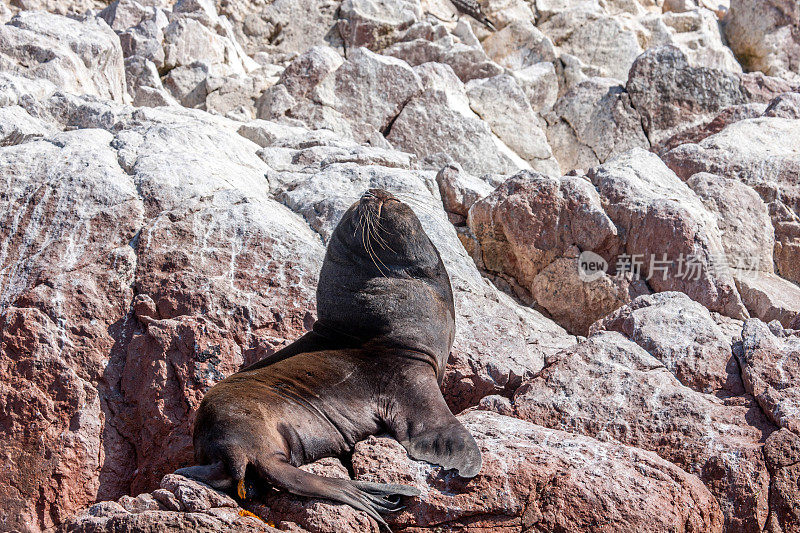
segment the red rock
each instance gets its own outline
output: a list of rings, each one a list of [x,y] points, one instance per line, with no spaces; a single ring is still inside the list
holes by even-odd
[[[715,117],[711,120],[678,132],[661,143],[659,147],[659,153],[663,154],[674,148],[683,144],[692,143],[697,143],[708,137],[721,131],[729,125],[740,120],[759,117],[763,114],[765,109],[763,104],[754,104],[741,104],[733,105],[724,109]]]
[[[523,171],[505,182],[489,195],[473,204],[469,212],[468,223],[480,246],[479,257],[483,268],[511,280],[521,288],[520,297],[542,307],[561,325],[573,332],[585,335],[591,323],[648,290],[641,284],[637,284],[624,277],[612,277],[601,271],[595,280],[581,277],[577,258],[581,250],[593,252],[599,260],[612,261],[619,251],[620,243],[616,227],[604,211],[598,194],[586,179],[570,176],[558,179]]]
[[[733,346],[721,328],[716,324],[708,310],[682,293],[666,292],[641,296],[592,325],[592,332],[604,331],[618,331],[640,346],[657,359],[684,385],[698,392],[732,394],[743,394],[744,390],[737,361],[732,354]]]
[[[575,532],[591,530],[626,531],[721,531],[722,520],[717,503],[698,479],[652,453],[630,447],[548,429],[523,421],[488,412],[471,411],[459,417],[475,437],[482,451],[483,467],[477,478],[466,480],[427,464],[410,460],[400,445],[391,439],[371,437],[357,445],[353,461],[354,471],[360,480],[413,484],[422,491],[419,498],[410,499],[402,512],[386,517],[398,531],[419,532],[435,528],[470,531],[534,530]]]
[[[663,155],[664,162],[682,179],[686,180],[698,172],[707,172],[740,181],[756,190],[768,206],[775,231],[775,246],[774,255],[776,270],[779,275],[796,283],[800,281],[800,228],[796,218],[800,212],[800,190],[795,179],[800,169],[800,128],[797,120],[772,117],[762,117],[740,121],[730,125],[715,135],[710,136],[696,144],[684,144]]]
[[[765,459],[771,475],[770,498],[770,507],[773,511],[768,519],[765,530],[771,533],[779,533],[796,531],[800,530],[800,438],[797,434],[784,429],[772,433],[766,441],[764,448]]]
[[[617,157],[590,171],[589,176],[600,194],[604,210],[617,227],[622,238],[628,267],[635,265],[654,291],[680,291],[709,309],[740,320],[748,315],[741,301],[731,274],[723,268],[726,259],[720,231],[715,217],[710,214],[698,196],[653,154],[640,149],[635,149]]]
[[[733,397],[725,401],[713,395],[696,392],[682,385],[661,361],[617,332],[601,332],[548,360],[542,372],[518,388],[512,401],[518,417],[550,427],[590,436],[605,441],[616,441],[652,451],[699,477],[719,502],[727,531],[761,531],[769,514],[768,497],[770,479],[761,450],[763,439],[775,428],[764,417],[756,402],[749,396]]]
[[[743,332],[743,349],[739,358],[745,387],[758,401],[765,413],[776,424],[800,435],[800,334],[793,330],[784,330],[779,324],[769,327],[761,321],[753,319],[746,322]]]

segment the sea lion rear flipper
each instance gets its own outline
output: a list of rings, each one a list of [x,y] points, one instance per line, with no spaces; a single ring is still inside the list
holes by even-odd
[[[401,385],[404,394],[394,394],[392,398],[394,408],[389,420],[385,421],[390,430],[407,451],[412,458],[429,462],[441,466],[446,469],[456,469],[461,477],[470,478],[478,475],[482,464],[480,449],[470,433],[451,412],[445,401],[439,388],[435,376],[431,375],[427,380],[416,376],[412,383]]]
[[[228,472],[222,461],[207,465],[198,465],[177,469],[174,473],[206,484],[218,490],[228,491],[234,486],[234,481]]]
[[[306,497],[323,498],[341,502],[366,513],[378,522],[379,526],[386,531],[391,531],[379,513],[393,512],[402,509],[400,496],[416,496],[420,494],[416,488],[404,485],[386,484],[325,477],[312,474],[295,467],[283,460],[272,458],[265,461],[255,463],[260,475],[272,484],[285,489],[294,494]]]

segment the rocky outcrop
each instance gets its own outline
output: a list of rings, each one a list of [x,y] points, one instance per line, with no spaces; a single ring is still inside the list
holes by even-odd
[[[476,439],[483,455],[484,466],[480,475],[467,484],[433,466],[411,460],[395,440],[371,437],[356,446],[352,467],[359,480],[409,484],[422,490],[420,498],[409,501],[406,509],[388,518],[392,527],[402,531],[424,528],[500,529],[537,527],[546,530],[580,531],[593,524],[636,531],[666,530],[687,525],[701,531],[721,531],[721,514],[715,500],[698,479],[652,453],[630,447],[547,429],[527,422],[484,411],[473,411],[459,417]],[[165,525],[191,516],[200,528],[229,519],[231,499],[176,476],[169,476],[162,481],[163,489],[112,505],[108,502],[91,508],[69,526],[68,531],[97,531],[97,525],[133,528],[146,520]],[[282,511],[278,525],[283,530],[331,532],[347,530],[378,531],[377,524],[363,513],[321,501],[300,504],[296,498],[278,497],[267,506],[250,506],[251,511],[272,523],[276,507]],[[335,478],[347,474],[341,465],[320,462],[309,469]],[[168,494],[187,514],[141,508],[163,507]],[[257,532],[273,530],[246,517],[233,528],[254,527]],[[608,483],[607,478],[619,476],[625,483]],[[497,492],[498,483],[507,490]]]
[[[796,81],[800,81],[800,7],[790,0],[731,0],[730,10],[725,20],[725,35],[731,47],[744,67],[749,70],[758,70],[770,75],[779,76]]]
[[[379,531],[377,522],[349,507],[274,491],[240,500],[170,473],[193,462],[191,428],[195,410],[208,387],[302,335],[315,320],[315,289],[326,243],[339,217],[368,187],[386,188],[412,207],[440,252],[450,275],[456,304],[456,337],[443,380],[445,400],[477,439],[485,460],[481,474],[470,481],[411,458],[387,435],[357,443],[352,461],[330,458],[302,467],[318,474],[415,485],[421,494],[387,519],[394,530],[703,531],[788,533],[800,528],[797,343],[800,320],[800,198],[798,183],[797,9],[785,1],[635,0],[480,0],[483,16],[474,19],[446,1],[276,0],[271,2],[191,0],[17,0],[0,9],[0,415],[0,531]]]
[[[742,182],[756,190],[768,206],[775,232],[774,262],[777,273],[795,283],[800,282],[800,272],[797,260],[800,249],[800,229],[797,222],[800,211],[800,193],[794,179],[799,164],[797,147],[798,121],[779,117],[763,117],[739,121],[728,126],[718,134],[710,136],[696,144],[686,144],[673,149],[664,156],[664,162],[684,180],[699,172],[707,172]]]
[[[547,136],[556,157],[563,169],[587,169],[602,163],[614,156],[635,148],[650,149],[650,143],[643,128],[641,116],[632,108],[630,96],[616,80],[605,78],[590,78],[574,86],[557,101],[551,113],[544,115],[548,125]]]
[[[739,395],[744,392],[738,365],[733,353],[733,344],[713,318],[706,308],[688,298],[685,294],[676,292],[665,292],[639,297],[593,325],[592,331],[618,331],[637,344],[661,362],[684,386],[703,393],[722,393],[726,395]]]
[[[514,395],[513,404],[517,416],[553,428],[591,436],[603,440],[614,440],[652,451],[694,473],[704,481],[720,503],[727,530],[760,531],[767,519],[770,476],[761,453],[762,438],[773,430],[752,398],[742,397],[738,401],[724,402],[715,396],[697,392],[683,385],[668,367],[685,376],[685,364],[696,365],[699,358],[706,358],[700,365],[712,369],[721,354],[712,350],[690,356],[687,349],[680,364],[653,338],[647,339],[634,324],[632,334],[649,352],[617,332],[600,332],[591,336],[577,347],[549,359],[545,368],[537,377],[521,386]],[[698,374],[687,381],[699,385],[703,382]],[[613,320],[609,326],[627,328],[623,322]]]
[[[800,369],[800,337],[795,330],[785,330],[779,325],[769,326],[757,320],[752,320],[745,323],[743,334],[743,349],[739,360],[742,367],[742,375],[747,391],[756,398],[769,418],[777,425],[800,435],[800,392],[796,385],[797,381],[796,377]]]
[[[479,259],[485,270],[510,277],[521,289],[520,296],[541,306],[559,323],[571,331],[584,335],[592,323],[642,293],[649,292],[643,283],[637,283],[623,276],[612,276],[602,271],[587,277],[581,270],[579,254],[581,250],[593,252],[600,261],[609,261],[621,251],[617,228],[603,210],[600,197],[588,181],[582,178],[569,176],[558,179],[523,171],[509,179],[491,194],[474,204],[469,211],[468,223],[480,246]]]
[[[658,157],[640,150],[633,150],[591,170],[590,176],[601,197],[610,219],[625,233],[625,248],[628,258],[623,266],[640,271],[655,291],[679,290],[710,309],[735,318],[745,318],[746,311],[737,292],[731,274],[719,266],[725,261],[722,239],[716,222],[704,207],[700,200]],[[635,264],[635,257],[639,257],[639,265]]]
[[[22,12],[0,27],[0,70],[34,79],[47,80],[66,91],[78,94],[90,94],[121,102],[127,100],[122,50],[119,42],[114,33],[102,19],[90,17],[80,21],[40,12]]]

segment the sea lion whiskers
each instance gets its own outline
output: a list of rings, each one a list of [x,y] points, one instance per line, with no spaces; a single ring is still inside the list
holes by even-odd
[[[380,236],[380,231],[383,231],[387,233],[391,233],[382,226],[380,222],[380,209],[382,206],[382,202],[378,207],[377,217],[373,210],[369,206],[367,210],[372,217],[371,221],[372,235],[381,247],[383,249],[388,249],[395,253],[396,253],[389,245],[384,238]]]
[[[423,197],[408,196],[409,193],[402,192],[404,193],[397,193],[396,196],[412,208],[415,212],[418,210],[429,216],[440,217],[444,214],[444,211],[438,209],[422,199]],[[429,197],[427,200],[435,200]]]
[[[375,260],[381,263],[387,271],[391,269],[380,259],[379,255],[375,252],[369,237],[372,235],[372,223],[368,215],[366,220],[367,234],[366,242],[367,244],[367,251],[374,264],[383,277],[388,277],[383,271],[380,267]]]

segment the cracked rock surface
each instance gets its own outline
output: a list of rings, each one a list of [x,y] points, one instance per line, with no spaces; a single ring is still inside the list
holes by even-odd
[[[195,409],[210,386],[301,336],[315,321],[315,290],[326,244],[340,216],[368,188],[385,188],[412,207],[441,254],[454,288],[457,333],[442,385],[447,403],[474,436],[483,453],[483,470],[471,481],[410,457],[386,434],[358,442],[351,457],[324,459],[303,468],[320,475],[414,485],[421,494],[386,520],[395,531],[472,531],[796,532],[800,526],[800,89],[798,7],[788,0],[478,0],[489,26],[459,12],[446,0],[367,1],[363,0],[15,0],[0,10],[0,531],[206,531],[379,532],[378,524],[363,512],[324,500],[310,500],[278,491],[244,501],[172,473],[193,463],[191,432]]]

